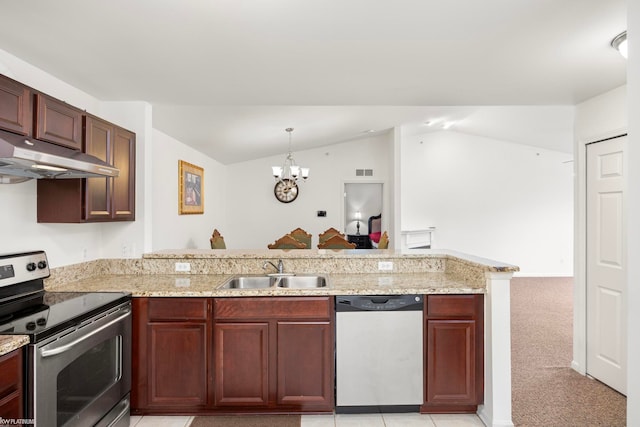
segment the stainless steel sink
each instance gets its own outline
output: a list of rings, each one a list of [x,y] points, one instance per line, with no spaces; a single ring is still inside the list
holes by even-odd
[[[313,275],[301,275],[297,276],[293,275],[240,275],[234,276],[222,284],[218,289],[260,289],[274,287],[297,289],[306,289],[327,287],[328,281],[325,276]]]
[[[279,278],[277,277],[272,277],[264,275],[256,275],[254,276],[249,275],[245,276],[235,276],[229,279],[218,288],[221,289],[250,289],[269,288],[275,285]]]
[[[299,289],[318,288],[327,287],[327,280],[325,276],[305,275],[300,276],[292,276],[282,277],[280,281],[277,284],[277,286],[285,288],[295,288]]]

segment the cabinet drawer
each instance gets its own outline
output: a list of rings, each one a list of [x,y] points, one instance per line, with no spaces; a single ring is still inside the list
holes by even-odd
[[[482,310],[483,295],[428,295],[427,300],[426,313],[428,317],[461,317],[459,316],[477,317]]]
[[[5,397],[15,391],[19,386],[21,382],[20,379],[22,374],[21,351],[17,350],[0,357],[0,399]]]
[[[330,297],[274,297],[256,298],[248,297],[246,298],[219,298],[214,300],[214,316],[216,320],[240,320],[263,319],[269,320],[277,318],[292,319],[330,319],[333,310]]]
[[[148,305],[148,319],[151,321],[189,320],[206,320],[207,316],[207,299],[203,298],[150,298]]]

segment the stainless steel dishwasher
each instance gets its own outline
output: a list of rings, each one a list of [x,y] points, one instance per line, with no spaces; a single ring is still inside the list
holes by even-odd
[[[401,295],[367,296],[336,296],[336,413],[400,412],[418,412],[423,400],[423,295]]]

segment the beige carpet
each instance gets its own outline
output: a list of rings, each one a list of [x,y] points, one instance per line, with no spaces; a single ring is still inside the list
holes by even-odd
[[[300,427],[301,423],[301,419],[300,415],[248,415],[244,416],[196,416],[189,427]]]
[[[572,357],[573,278],[514,278],[511,283],[512,355],[512,415],[515,426],[548,427],[583,427],[594,426],[621,427],[626,425],[626,398],[598,381],[582,376],[570,368]]]

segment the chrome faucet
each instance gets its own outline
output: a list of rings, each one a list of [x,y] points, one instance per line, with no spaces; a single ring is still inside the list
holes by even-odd
[[[283,262],[280,258],[278,261],[277,267],[273,262],[269,261],[266,261],[263,266],[263,270],[267,268],[269,264],[275,268],[277,270],[278,274],[283,274],[284,270],[284,267]]]

